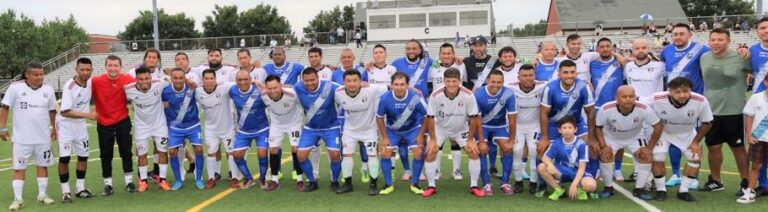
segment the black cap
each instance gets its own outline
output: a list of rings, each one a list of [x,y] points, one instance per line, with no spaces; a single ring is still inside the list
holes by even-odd
[[[486,44],[488,44],[488,42],[486,38],[483,36],[479,35],[475,37],[472,40],[471,44],[473,44],[473,45],[479,42]]]

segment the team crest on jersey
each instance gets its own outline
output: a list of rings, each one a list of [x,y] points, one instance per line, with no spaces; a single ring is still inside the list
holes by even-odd
[[[690,53],[686,54],[686,58],[691,59],[695,56],[694,53],[695,52],[688,52]]]
[[[283,104],[284,108],[288,108],[290,105],[290,104],[286,102],[284,103]]]
[[[663,115],[667,115],[667,114],[666,110],[664,110],[660,113]]]
[[[44,99],[47,99],[48,98],[48,94],[44,93],[43,95]]]
[[[687,115],[688,117],[692,117],[696,114],[695,113],[692,109],[687,111]]]
[[[360,100],[364,103],[367,101],[367,97],[364,97]]]
[[[758,106],[756,108],[757,112],[758,111],[762,110],[762,107]]]
[[[20,95],[22,96],[26,96],[26,92],[24,92]]]
[[[441,111],[439,111],[438,114],[439,118],[445,118],[445,113]]]
[[[638,123],[640,121],[639,118],[640,117],[635,117],[633,121],[633,123]]]
[[[28,106],[27,102],[20,102],[20,108],[23,109],[27,109],[28,107]]]
[[[463,107],[464,104],[463,101],[459,101],[458,104],[459,107]]]

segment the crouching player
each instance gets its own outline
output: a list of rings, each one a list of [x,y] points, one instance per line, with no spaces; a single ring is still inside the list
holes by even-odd
[[[557,200],[567,191],[558,184],[560,183],[571,182],[568,192],[568,196],[572,199],[584,200],[588,199],[587,192],[593,192],[596,188],[596,182],[592,175],[586,172],[587,163],[589,159],[589,151],[586,142],[576,136],[577,128],[577,122],[572,116],[566,116],[558,121],[560,138],[553,140],[551,144],[542,157],[542,161],[537,167],[540,177],[551,187],[555,189],[548,199]]]

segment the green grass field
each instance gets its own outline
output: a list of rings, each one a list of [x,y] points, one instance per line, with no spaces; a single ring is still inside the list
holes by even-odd
[[[267,193],[256,187],[246,190],[229,190],[229,181],[223,180],[212,190],[198,190],[193,183],[193,175],[187,174],[185,187],[181,190],[170,192],[159,190],[154,183],[150,183],[150,191],[138,194],[129,194],[122,189],[123,182],[119,156],[115,155],[113,162],[115,194],[109,197],[101,197],[103,184],[101,173],[95,126],[90,123],[89,131],[92,142],[87,180],[87,187],[100,196],[90,199],[76,199],[70,204],[60,203],[60,187],[56,165],[50,167],[48,194],[58,202],[48,207],[36,202],[37,190],[34,169],[29,169],[24,189],[25,211],[186,211],[196,209],[207,211],[295,211],[299,210],[314,211],[396,211],[400,210],[413,211],[420,210],[445,211],[594,211],[598,209],[608,211],[645,211],[643,207],[617,192],[613,198],[583,201],[561,200],[556,202],[543,198],[537,198],[527,193],[505,196],[498,190],[499,180],[493,177],[495,196],[478,198],[468,194],[469,176],[466,170],[466,156],[464,160],[463,170],[465,181],[454,181],[446,170],[450,170],[450,161],[444,157],[442,181],[438,181],[439,193],[435,196],[425,199],[408,191],[408,183],[398,180],[402,174],[402,166],[398,161],[397,169],[394,173],[396,190],[393,194],[385,196],[367,196],[367,185],[360,182],[359,164],[356,165],[353,177],[355,188],[354,192],[342,195],[337,195],[329,190],[329,168],[327,164],[326,157],[322,157],[320,189],[312,193],[297,193],[294,187],[294,182],[289,178],[292,167],[289,154],[284,154],[282,170],[285,176],[281,180],[282,186],[279,190]],[[734,161],[729,150],[725,147],[724,180],[727,190],[713,193],[693,192],[698,201],[694,203],[686,203],[674,198],[677,188],[669,188],[669,199],[665,202],[649,201],[650,204],[663,211],[764,211],[768,210],[768,198],[762,198],[750,205],[742,205],[735,202],[739,179]],[[13,200],[10,180],[13,172],[11,165],[11,142],[1,142],[0,147],[0,179],[5,179],[0,184],[0,207],[7,207]],[[249,166],[254,174],[258,173],[257,155],[253,152],[248,157]],[[704,162],[700,176],[702,186],[708,173],[708,165]],[[624,172],[626,177],[632,170],[631,160],[626,158]],[[70,164],[70,185],[74,191],[74,165]],[[634,184],[621,183],[619,185],[630,191]],[[134,156],[134,181],[138,178]],[[222,161],[223,165],[222,170],[226,177],[226,161]],[[169,169],[168,179],[172,181],[173,176]],[[57,144],[53,143],[54,152],[58,152]],[[379,185],[383,185],[383,178],[379,177]],[[527,192],[527,181],[524,188]],[[426,187],[426,181],[421,186]],[[289,148],[287,142],[285,148]]]

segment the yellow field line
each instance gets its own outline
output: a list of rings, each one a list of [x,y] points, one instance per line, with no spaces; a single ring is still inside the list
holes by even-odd
[[[223,191],[193,207],[187,210],[187,212],[198,212],[216,202],[222,199],[232,193],[236,191],[238,189],[228,188],[227,189]],[[281,164],[283,164],[291,160],[291,156],[287,157],[286,157],[281,160]],[[261,176],[258,172],[256,175],[253,175],[254,180],[255,179]]]

